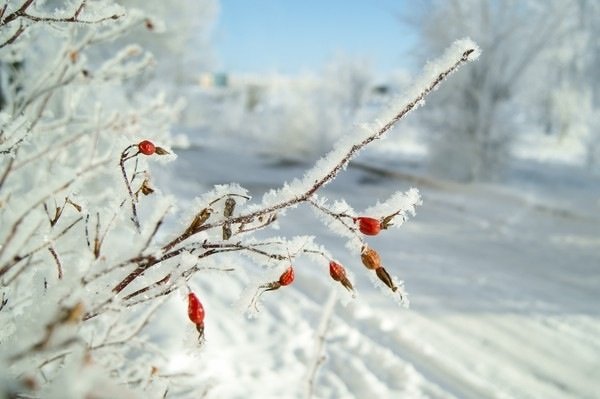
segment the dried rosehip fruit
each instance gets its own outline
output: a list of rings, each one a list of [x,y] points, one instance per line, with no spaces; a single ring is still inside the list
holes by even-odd
[[[280,277],[278,281],[278,283],[282,286],[286,286],[290,284],[294,281],[294,270],[292,266],[289,266],[286,270]]]
[[[158,147],[158,145],[155,149],[155,153],[158,155],[168,155],[169,153],[168,151],[161,147]]]
[[[329,266],[330,275],[332,279],[341,283],[344,287],[350,291],[353,291],[353,287],[351,283],[346,276],[346,272],[343,266],[338,263],[334,261],[330,261]]]
[[[382,267],[380,267],[376,269],[376,274],[379,279],[388,287],[394,292],[396,292],[398,288],[395,285],[391,277],[387,271]]]
[[[381,228],[381,223],[379,219],[368,217],[359,217],[355,218],[355,222],[359,224],[358,225],[360,232],[366,235],[370,235],[372,236],[376,235],[380,232]]]
[[[150,141],[148,140],[144,140],[139,143],[138,144],[138,148],[139,152],[145,155],[152,155],[155,153],[156,149],[155,145]]]
[[[373,270],[377,269],[381,267],[381,260],[379,254],[374,250],[370,248],[365,246],[362,251],[361,256],[362,263],[369,269]]]
[[[202,304],[194,293],[188,293],[188,316],[191,321],[198,326],[203,326],[203,323],[205,314],[204,309]]]

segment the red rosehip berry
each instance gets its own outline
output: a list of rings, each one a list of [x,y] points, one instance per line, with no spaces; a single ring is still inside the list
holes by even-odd
[[[360,232],[366,235],[372,235],[372,236],[376,235],[380,232],[381,228],[381,223],[379,219],[368,217],[359,217],[354,219],[356,223],[357,221]]]
[[[138,148],[139,152],[145,155],[152,155],[155,153],[156,149],[155,145],[150,141],[148,140],[144,140],[139,143],[138,144]]]
[[[281,286],[286,286],[290,284],[294,281],[294,270],[292,266],[289,266],[286,270],[280,277],[278,281]]]
[[[205,313],[204,309],[202,304],[194,293],[188,293],[188,316],[191,321],[198,326],[203,324]]]
[[[339,264],[334,261],[330,261],[329,266],[330,275],[334,281],[340,281],[343,276],[345,276],[345,270],[342,265]]]
[[[338,281],[347,289],[352,292],[353,288],[352,284],[346,276],[346,272],[343,266],[338,263],[334,261],[330,261],[329,265],[330,275],[334,281]]]

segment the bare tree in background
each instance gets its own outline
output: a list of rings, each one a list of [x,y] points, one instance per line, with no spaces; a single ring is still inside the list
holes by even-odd
[[[574,21],[575,3],[566,2],[473,0],[457,1],[442,1],[432,0],[422,9],[417,25],[421,33],[421,48],[426,55],[438,52],[445,42],[453,38],[468,35],[480,43],[483,55],[480,62],[472,68],[462,72],[432,100],[432,111],[423,116],[425,124],[432,130],[431,153],[433,171],[437,173],[463,181],[484,180],[498,177],[508,159],[511,145],[516,136],[530,121],[532,92],[537,93],[544,87],[556,87],[548,80],[552,73],[565,67],[565,60],[551,56],[569,47]],[[551,58],[555,64],[548,63]]]

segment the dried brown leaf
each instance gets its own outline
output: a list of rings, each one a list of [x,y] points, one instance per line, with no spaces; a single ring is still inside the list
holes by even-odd
[[[196,233],[200,228],[208,219],[212,213],[212,210],[209,208],[205,208],[199,212],[194,218],[192,222],[186,230],[185,234],[190,235]]]
[[[380,267],[376,269],[376,273],[379,279],[387,285],[391,290],[395,292],[397,289],[391,277],[387,271],[382,267]]]
[[[228,218],[232,216],[236,203],[236,201],[232,198],[227,198],[225,202],[224,211],[224,216]]]
[[[161,147],[157,147],[159,146],[155,147],[155,153],[158,155],[166,155],[171,154],[168,151]]]

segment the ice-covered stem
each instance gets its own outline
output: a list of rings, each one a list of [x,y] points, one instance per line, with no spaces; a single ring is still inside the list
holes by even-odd
[[[130,145],[121,153],[119,164],[124,182],[126,186],[132,210],[132,217],[131,219],[136,227],[138,232],[141,232],[141,227],[137,211],[138,196],[140,192],[147,195],[155,191],[149,186],[147,177],[144,179],[140,188],[134,193],[131,186],[137,177],[146,173],[146,171],[138,171],[138,155],[144,153],[141,149],[140,144]],[[97,213],[96,236],[94,243],[94,247],[93,251],[96,258],[100,257],[100,250],[103,242],[118,214],[117,210],[113,215],[106,228],[104,233],[101,237],[99,231],[100,219]],[[125,162],[131,159],[135,159],[135,164],[131,178],[128,177],[125,166]],[[162,223],[162,218],[154,231],[148,239],[151,240],[154,236]],[[156,150],[160,150],[163,155],[168,153],[163,149],[157,146]],[[119,205],[118,209],[123,207],[127,200],[123,200]],[[86,237],[89,248],[89,235],[86,227]],[[129,151],[137,147],[139,149],[131,155]],[[152,152],[158,153],[152,145]],[[71,202],[71,204],[76,205]],[[150,243],[148,242],[146,246]]]
[[[0,301],[0,312],[5,307],[8,302],[8,298],[5,298],[5,293],[2,293],[2,299]]]
[[[120,266],[133,263],[139,266],[131,272],[124,278],[113,288],[113,292],[118,293],[123,290],[137,278],[143,274],[150,268],[167,260],[186,252],[192,252],[198,249],[202,249],[206,251],[196,255],[198,260],[215,254],[240,251],[244,251],[262,256],[269,259],[281,261],[290,258],[289,254],[283,254],[265,251],[259,248],[264,243],[220,242],[215,243],[206,241],[199,244],[192,244],[175,249],[157,258],[152,255],[139,256],[121,264]],[[323,252],[316,249],[303,248],[300,252],[318,254],[327,259],[329,259]],[[169,277],[163,282],[166,283],[170,277]]]
[[[84,314],[84,306],[82,302],[78,302],[74,306],[61,308],[50,322],[46,326],[44,336],[29,347],[12,355],[9,359],[13,362],[30,355],[51,348],[55,350],[65,348],[69,348],[73,343],[82,342],[80,338],[75,336],[71,337],[63,337],[62,341],[58,340],[58,342],[52,339],[55,335],[55,333],[61,326],[70,325],[76,325],[82,318]]]
[[[44,195],[25,210],[21,214],[13,223],[7,236],[3,237],[3,244],[0,248],[0,259],[5,251],[17,235],[19,229],[23,222],[33,209],[43,205],[50,197],[59,193],[65,190],[85,175],[90,173],[102,166],[105,166],[108,162],[105,160],[90,165],[77,173],[71,179]],[[24,259],[25,257],[17,255],[0,266],[0,278],[15,265]],[[70,227],[63,231],[66,233]]]
[[[158,258],[141,256],[136,259],[132,259],[126,264],[137,263],[138,267],[113,288],[113,292],[117,293],[121,291],[149,268],[187,250],[185,246],[176,248],[189,238],[203,231],[219,227],[237,225],[242,232],[244,226],[252,225],[256,221],[267,215],[270,222],[277,211],[310,201],[315,193],[322,187],[334,179],[347,165],[364,147],[385,134],[400,120],[412,110],[422,103],[425,97],[435,89],[447,77],[461,66],[478,55],[478,47],[469,40],[457,41],[447,52],[438,63],[431,64],[425,76],[421,78],[413,90],[414,94],[410,99],[402,104],[399,112],[395,112],[386,123],[365,137],[357,143],[352,144],[347,151],[343,152],[340,159],[330,161],[324,173],[317,174],[317,178],[311,179],[312,183],[301,188],[300,193],[279,201],[272,205],[266,205],[257,210],[236,217],[230,216],[212,223],[208,223],[212,211],[210,206],[199,212],[189,226],[181,233],[162,247],[163,255]],[[211,255],[217,252],[226,252],[241,249],[239,248],[217,249],[207,251],[204,256]],[[334,158],[335,153],[328,158]]]
[[[141,230],[139,219],[137,214],[136,201],[136,197],[133,192],[129,179],[126,172],[125,166],[125,162],[130,159],[137,155],[137,153],[134,155],[129,155],[130,150],[136,147],[136,145],[129,145],[121,154],[119,164],[127,189],[130,199],[132,210],[132,220],[134,223],[138,232]]]
[[[315,201],[309,198],[307,202],[320,211],[329,216],[340,222],[346,229],[352,233],[362,242],[364,241],[361,236],[357,234],[357,229],[353,225],[355,217],[343,212],[339,213],[331,211],[331,210],[324,206],[319,204]],[[348,220],[350,224],[345,221]]]
[[[109,20],[117,20],[123,16],[116,14],[92,20],[84,20],[80,19],[80,15],[86,4],[87,0],[83,0],[69,17],[56,17],[44,15],[33,15],[28,12],[35,0],[26,0],[18,9],[4,16],[7,7],[6,3],[0,10],[0,28],[18,20],[27,20],[36,23],[42,22],[47,23],[53,22],[58,23],[97,24]],[[21,22],[16,31],[6,40],[0,44],[0,49],[15,42],[28,27]]]
[[[317,331],[315,333],[315,348],[313,356],[309,364],[305,380],[305,398],[309,399],[313,397],[316,374],[320,366],[325,361],[325,356],[323,353],[327,331],[331,321],[337,300],[337,291],[331,290],[320,319]]]
[[[63,269],[62,264],[57,252],[53,245],[49,245],[48,249],[54,260],[56,264],[57,268],[57,276],[60,281],[63,277]]]
[[[476,58],[478,54],[478,48],[473,42],[467,40],[455,43],[455,46],[465,46],[458,58],[453,64],[438,72],[436,72],[432,80],[419,89],[416,95],[409,101],[386,123],[374,132],[358,143],[354,144],[331,169],[330,169],[319,178],[315,179],[314,183],[302,193],[291,198],[279,202],[275,204],[255,211],[250,213],[229,219],[227,222],[233,224],[241,223],[244,224],[251,223],[254,219],[298,204],[306,201],[322,187],[334,179],[340,171],[344,169],[353,157],[354,158],[360,150],[375,140],[380,138],[390,130],[393,126],[421,103],[427,95],[437,88],[449,75],[459,69],[462,65],[471,60]],[[225,223],[225,220],[213,223],[208,223],[199,228],[198,232],[221,226]],[[448,58],[448,54],[442,58]],[[456,51],[456,49],[452,49],[449,51]]]
[[[131,328],[127,330],[127,333],[116,339],[108,340],[111,334],[106,334],[102,342],[88,348],[91,351],[95,351],[104,348],[131,344],[132,340],[136,338],[144,328],[146,328],[154,315],[160,307],[164,304],[164,299],[156,303],[147,311],[145,313],[138,322],[137,326],[131,326]],[[110,325],[109,330],[113,330],[118,324],[119,320],[117,319],[114,323]]]
[[[386,133],[401,119],[422,102],[424,98],[440,84],[446,77],[472,58],[473,54],[477,52],[477,48],[475,44],[469,41],[455,43],[454,49],[444,56],[444,65],[438,67],[438,71],[430,72],[431,78],[427,80],[421,78],[425,82],[415,90],[415,95],[401,107],[400,111],[394,114],[387,123],[357,143],[353,144],[343,156],[301,193],[292,197],[249,213],[235,217],[231,217],[210,223],[206,223],[209,219],[211,212],[210,208],[206,208],[197,214],[188,228],[166,244],[162,249],[165,254],[170,253],[177,246],[196,234],[217,227],[239,225],[237,233],[250,231],[262,228],[274,221],[277,211],[308,201],[322,211],[312,199],[313,195],[323,186],[334,179],[341,170],[345,168],[352,158],[363,148]],[[252,224],[257,220],[267,215],[267,221],[257,226]],[[342,219],[342,215],[337,216],[331,215],[337,218],[352,231],[357,230],[347,225]],[[456,49],[460,48],[460,53],[455,56]],[[453,60],[448,60],[449,56],[454,56]]]

